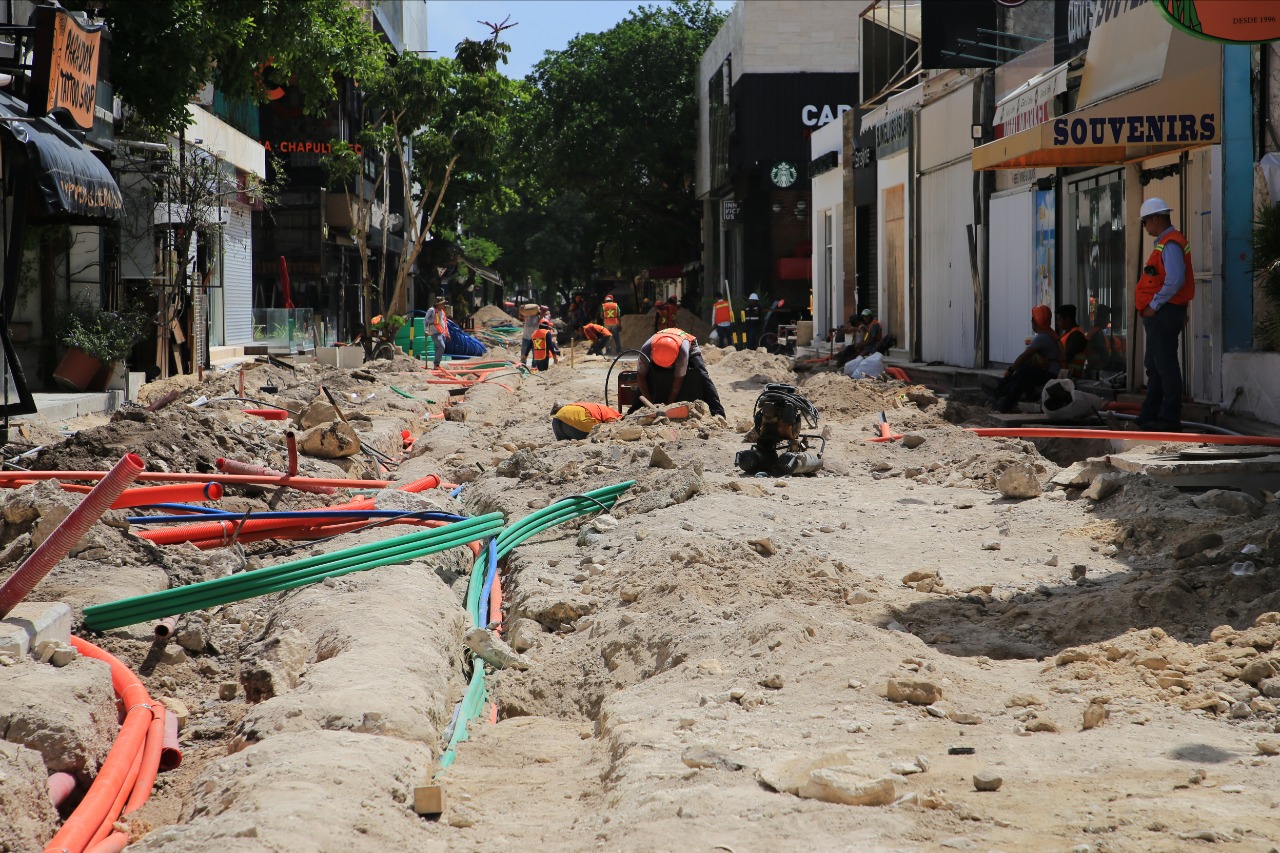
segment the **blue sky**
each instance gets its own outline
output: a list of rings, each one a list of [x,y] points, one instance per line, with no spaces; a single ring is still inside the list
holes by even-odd
[[[439,56],[452,56],[456,45],[463,37],[480,38],[487,34],[489,30],[477,21],[498,22],[509,15],[519,25],[506,33],[506,39],[512,48],[508,64],[500,69],[509,77],[519,78],[525,77],[548,50],[562,50],[576,34],[605,31],[626,17],[629,11],[642,5],[668,5],[654,0],[428,0],[428,47]],[[716,6],[727,13],[732,7],[732,0],[717,0]]]

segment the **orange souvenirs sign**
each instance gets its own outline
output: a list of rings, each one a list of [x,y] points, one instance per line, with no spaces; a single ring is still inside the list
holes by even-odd
[[[1280,40],[1280,4],[1272,0],[1154,0],[1154,4],[1174,26],[1198,37],[1225,43],[1258,43]]]
[[[32,115],[43,115],[63,109],[78,127],[87,130],[93,126],[97,89],[101,26],[85,26],[60,7],[41,6],[36,8],[36,28],[32,80],[32,94],[27,104]]]

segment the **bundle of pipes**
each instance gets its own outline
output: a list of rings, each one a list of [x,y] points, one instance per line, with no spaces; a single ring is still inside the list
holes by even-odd
[[[106,662],[110,668],[113,687],[123,711],[123,720],[117,737],[92,784],[79,804],[45,848],[45,853],[104,853],[123,850],[129,841],[129,833],[115,826],[119,818],[137,811],[149,799],[158,771],[176,767],[181,758],[176,741],[176,716],[151,698],[137,676],[117,658],[94,645],[73,636],[70,641],[80,654]]]
[[[247,519],[242,515],[233,520],[225,516],[210,517],[212,513],[202,512],[200,517],[190,519],[191,523],[162,530],[143,532],[141,537],[158,544],[174,544],[190,542],[202,549],[228,546],[232,541],[247,542],[273,538],[296,539],[316,539],[351,531],[365,525],[367,521],[358,520],[342,524],[325,523],[326,514],[332,519],[333,513],[352,512],[368,513],[374,511],[374,499],[370,497],[357,497],[345,503],[329,507],[292,513],[285,517],[274,513],[269,517]],[[398,487],[402,491],[419,492],[435,488],[442,483],[437,475],[429,475]],[[415,519],[405,515],[404,523],[415,523]],[[197,512],[203,508],[190,507]]]
[[[118,509],[147,506],[176,501],[219,501],[224,493],[223,485],[216,483],[179,483],[161,486],[125,489],[111,505],[110,509]],[[94,488],[86,485],[67,483],[59,483],[64,491],[88,495]],[[15,487],[34,484],[35,480],[25,481],[12,481],[3,485]]]
[[[476,559],[468,585],[466,608],[472,625],[484,626],[501,621],[501,586],[497,571],[497,562],[520,544],[552,527],[578,517],[598,511],[611,509],[622,494],[633,485],[635,481],[626,481],[619,484],[564,498],[524,518],[504,530],[490,546],[486,554]],[[445,751],[441,755],[439,776],[455,761],[457,745],[468,738],[468,723],[479,717],[487,703],[486,666],[481,660],[474,660],[472,676],[465,694],[455,714]]]
[[[225,485],[283,486],[302,490],[307,487],[324,486],[340,489],[374,488],[379,489],[387,487],[392,481],[358,479],[275,476],[267,475],[241,475],[173,472],[141,472],[135,478],[141,482],[203,483],[214,482]],[[0,471],[0,487],[11,487],[17,484],[24,485],[37,480],[102,480],[109,472],[103,471],[23,471]]]
[[[481,541],[502,529],[501,513],[490,514],[451,523],[437,522],[440,527],[290,562],[84,608],[84,626],[90,630],[102,630],[150,621],[320,582],[325,579],[408,561],[457,546]],[[471,549],[478,553],[479,545]]]

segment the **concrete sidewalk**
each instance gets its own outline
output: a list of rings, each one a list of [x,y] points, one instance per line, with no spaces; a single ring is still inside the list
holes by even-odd
[[[32,395],[38,410],[34,415],[22,415],[11,419],[15,424],[30,420],[40,420],[50,422],[60,422],[88,415],[109,415],[115,412],[126,399],[125,393],[122,389],[102,392],[89,392],[67,393],[41,392]]]

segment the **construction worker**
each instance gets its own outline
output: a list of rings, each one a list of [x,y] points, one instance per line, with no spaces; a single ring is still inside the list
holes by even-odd
[[[1139,428],[1161,431],[1177,431],[1181,429],[1183,385],[1178,340],[1188,316],[1188,307],[1195,295],[1194,270],[1187,238],[1171,225],[1171,207],[1159,197],[1143,201],[1140,211],[1142,225],[1147,234],[1155,239],[1154,247],[1135,289],[1136,308],[1141,317],[1145,335],[1144,365],[1147,375],[1147,393],[1140,410],[1137,423]]]
[[[670,328],[658,332],[642,346],[637,370],[640,395],[657,405],[684,400],[703,400],[708,404],[711,414],[724,416],[725,412],[716,388],[709,375],[695,336],[677,328]],[[629,411],[636,411],[642,404],[638,399]]]
[[[604,327],[610,332],[614,354],[620,353],[620,308],[614,298],[613,294],[607,294],[601,306],[601,313]]]
[[[1064,304],[1056,310],[1056,324],[1064,354],[1061,368],[1067,372],[1067,378],[1076,379],[1083,377],[1089,348],[1089,341],[1085,331],[1078,325],[1076,305]]]
[[[718,346],[727,347],[731,345],[733,336],[732,329],[732,308],[730,303],[725,297],[724,292],[716,292],[716,301],[713,305],[712,319]]]
[[[747,340],[747,348],[753,350],[758,347],[762,329],[762,318],[758,294],[753,292],[748,295],[747,305],[743,312],[744,326],[745,335]]]
[[[996,409],[1002,413],[1012,413],[1021,398],[1029,391],[1039,392],[1046,382],[1057,377],[1062,355],[1061,342],[1054,332],[1052,310],[1046,305],[1038,305],[1031,310],[1033,336],[1025,349],[1006,370],[996,389]]]
[[[551,356],[555,356],[558,360],[560,351],[557,345],[554,328],[550,320],[542,320],[538,329],[534,332],[531,340],[532,346],[532,366],[535,371],[545,371],[549,369]]]
[[[603,355],[606,348],[615,337],[610,330],[604,326],[593,323],[589,323],[583,326],[584,335],[592,343],[587,355]]]
[[[563,404],[558,402],[553,405],[551,413],[551,425],[553,434],[557,440],[578,440],[587,438],[592,429],[598,424],[621,420],[622,414],[613,409],[600,404],[581,402]]]
[[[659,303],[656,308],[656,331],[675,327],[679,308],[676,297],[672,295],[664,302]]]
[[[439,368],[445,349],[445,343],[450,337],[448,329],[447,307],[446,298],[442,295],[436,298],[434,308],[428,309],[425,319],[425,327],[432,338],[434,350],[433,367]]]

